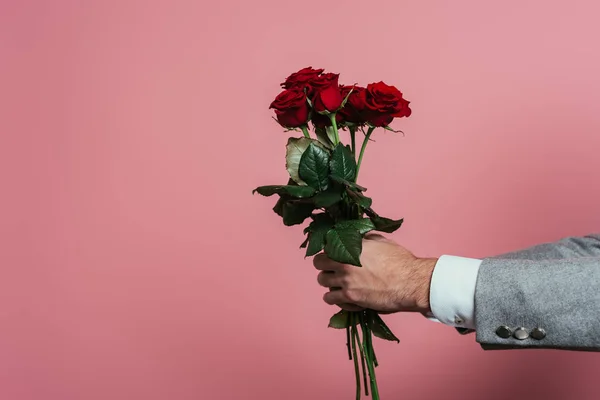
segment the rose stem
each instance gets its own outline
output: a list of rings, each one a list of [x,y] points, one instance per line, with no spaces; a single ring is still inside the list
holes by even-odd
[[[336,145],[341,142],[340,141],[339,134],[337,126],[336,117],[336,113],[330,113],[329,116],[335,135],[335,141],[334,145]]]
[[[365,395],[367,396],[369,395],[367,377],[367,370],[365,364],[365,360],[363,346],[359,345],[360,350],[361,362],[362,366],[363,378],[365,390]],[[363,343],[365,339],[363,336]]]
[[[356,400],[360,400],[361,396],[361,392],[360,375],[357,355],[356,348],[356,344],[358,340],[358,334],[357,329],[354,323],[355,321],[354,313],[351,312],[349,317],[350,321],[350,327],[352,331],[352,346],[355,371],[356,385]],[[360,347],[360,341],[359,344]]]
[[[355,138],[356,128],[354,127],[349,127],[350,134],[351,138],[351,150],[354,157],[356,157],[356,145]]]
[[[366,148],[371,135],[376,127],[370,127],[368,130],[363,143],[361,149],[357,165],[356,176],[355,183],[361,166],[361,165],[364,154]]]
[[[369,333],[368,337],[369,337],[370,342],[371,358],[375,367],[378,367],[378,362],[374,351],[374,347],[372,341],[372,332],[371,328],[369,325],[370,322],[372,325],[373,317],[371,313],[373,313],[376,311],[367,311],[368,318],[367,329]]]
[[[306,125],[305,125],[301,127],[303,133],[306,138],[310,138],[310,135]]]
[[[360,319],[363,336],[363,344],[367,367],[369,372],[371,386],[372,400],[380,400],[373,363],[371,356],[372,341],[370,336],[371,334],[361,313]]]
[[[373,363],[375,367],[378,367],[378,361],[374,351],[374,348],[371,342],[371,347],[372,357]],[[369,332],[371,332],[370,330]],[[371,338],[372,340],[372,337]]]
[[[352,360],[352,354],[350,340],[351,340],[350,331],[350,327],[349,325],[346,329],[347,342],[347,346],[348,352],[349,360]],[[349,320],[351,318],[350,315],[348,316]]]

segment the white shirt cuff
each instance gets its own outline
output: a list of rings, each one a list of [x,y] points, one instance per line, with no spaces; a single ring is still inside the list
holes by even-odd
[[[430,320],[451,326],[461,328],[475,329],[475,289],[478,272],[482,260],[445,255],[440,257],[434,269],[430,289],[430,304],[432,312],[427,316]]]

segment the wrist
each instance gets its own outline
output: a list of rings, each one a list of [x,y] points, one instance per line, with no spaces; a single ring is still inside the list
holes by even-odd
[[[415,299],[418,310],[423,313],[431,313],[430,294],[430,290],[433,272],[435,268],[438,258],[419,258],[415,261],[416,265],[415,271],[417,275],[415,293]]]

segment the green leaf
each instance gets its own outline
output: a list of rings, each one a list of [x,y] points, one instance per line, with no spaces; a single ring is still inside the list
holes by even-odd
[[[286,203],[287,199],[288,198],[282,197],[281,196],[273,208],[273,211],[278,215],[282,217],[283,217],[283,212],[284,204]]]
[[[400,343],[400,341],[394,334],[377,313],[371,313],[373,319],[370,327],[373,335],[382,339],[390,341],[395,341]]]
[[[336,135],[332,125],[330,125],[325,128],[327,137],[328,137],[332,144],[332,148],[333,147],[333,143],[335,143]]]
[[[300,178],[310,186],[320,191],[326,190],[329,184],[329,155],[327,151],[317,145],[313,142],[308,147],[301,157],[298,169]]]
[[[307,186],[299,186],[277,185],[270,185],[268,186],[262,186],[257,188],[253,190],[253,194],[256,192],[264,196],[271,196],[274,194],[287,194],[293,197],[300,198],[304,198],[314,196],[315,192],[314,188]]]
[[[308,236],[300,246],[300,248],[306,248],[309,241],[309,240]]]
[[[330,318],[329,324],[328,327],[336,329],[344,329],[350,326],[350,323],[349,312],[345,310],[341,310]]]
[[[309,233],[309,242],[306,251],[305,257],[313,256],[317,254],[323,250],[325,245],[325,239],[327,231],[325,229],[321,231],[317,231]]]
[[[331,175],[330,178],[331,179],[335,182],[339,183],[348,187],[354,189],[358,191],[366,191],[367,189],[353,182],[351,182],[341,177],[335,175]]]
[[[362,235],[363,235],[375,229],[374,223],[368,218],[364,218],[362,219],[352,220],[348,220],[339,222],[335,225],[335,229],[353,229],[357,231]]]
[[[307,102],[312,110],[313,107],[313,104],[309,97],[308,96],[308,91],[306,87],[305,87],[304,91],[307,96],[306,98]]]
[[[344,329],[350,327],[351,323],[350,312],[345,310],[341,310],[330,318],[328,327],[336,329]],[[361,321],[357,318],[356,318],[353,325],[358,325]]]
[[[324,213],[312,214],[311,216],[312,222],[303,230],[304,234],[311,232],[323,226],[332,227],[335,222],[329,214],[322,212]]]
[[[314,208],[314,204],[304,203],[299,203],[288,200],[284,202],[281,208],[283,220],[284,225],[289,226],[300,224],[306,220],[306,218],[310,217]]]
[[[349,228],[342,228],[329,230],[326,235],[325,253],[333,260],[338,262],[357,266],[361,266],[360,261],[360,256],[362,249],[362,236],[359,231]]]
[[[363,208],[367,208],[371,207],[372,203],[372,199],[363,195],[362,193],[358,192],[358,193],[353,191],[349,189],[347,189],[347,193],[352,200],[358,205]]]
[[[306,253],[306,257],[312,256],[318,253],[324,249],[326,236],[327,232],[333,227],[334,221],[327,213],[312,215],[313,220],[309,226],[305,229],[305,233],[309,233],[309,242]]]
[[[307,185],[300,177],[298,171],[300,160],[303,154],[309,146],[313,141],[313,140],[305,137],[297,138],[292,137],[288,139],[286,147],[286,166],[287,170],[290,175],[291,179],[300,185]]]
[[[403,219],[395,220],[383,217],[377,216],[370,216],[370,218],[373,222],[375,226],[375,230],[387,233],[392,233],[402,226],[402,222],[403,224]]]
[[[386,127],[382,127],[386,130],[391,131],[395,133],[400,133],[404,134],[404,132],[400,130],[395,130],[388,126],[384,126]]]
[[[322,127],[315,127],[315,131],[318,141],[322,144],[327,148],[329,149],[333,149],[333,142],[328,135],[326,128]]]
[[[398,229],[403,224],[403,219],[395,220],[379,216],[375,211],[370,208],[366,208],[364,211],[370,218],[373,222],[376,228],[376,230],[388,233],[391,233]]]
[[[345,146],[340,142],[333,151],[330,163],[331,174],[337,177],[344,179],[346,181],[353,182],[356,176],[357,165],[353,155],[349,147]]]
[[[343,108],[346,104],[349,98],[353,91],[354,91],[355,88],[354,85],[352,89],[351,89],[343,100],[340,107],[339,107],[338,111]]]
[[[319,208],[323,207],[326,208],[330,207],[338,202],[342,200],[342,193],[340,189],[336,187],[331,187],[325,191],[317,193],[312,199],[317,207]]]

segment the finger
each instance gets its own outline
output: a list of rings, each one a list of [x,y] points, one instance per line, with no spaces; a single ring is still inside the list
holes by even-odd
[[[318,282],[321,286],[330,288],[337,287],[342,288],[342,280],[340,276],[336,272],[332,271],[321,271],[316,278]]]
[[[324,294],[323,299],[327,304],[332,305],[338,305],[345,304],[349,303],[349,301],[344,295],[342,290],[334,290],[328,292]]]
[[[344,264],[339,263],[332,260],[324,254],[322,253],[316,255],[313,259],[313,263],[314,267],[318,270],[325,271],[342,271],[344,267]]]
[[[381,241],[388,241],[388,239],[382,235],[377,233],[367,233],[364,238],[368,240]]]
[[[347,311],[353,311],[355,312],[364,310],[364,308],[350,303],[342,303],[344,304],[340,304],[339,307]]]

